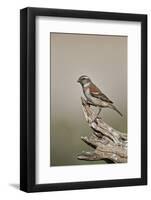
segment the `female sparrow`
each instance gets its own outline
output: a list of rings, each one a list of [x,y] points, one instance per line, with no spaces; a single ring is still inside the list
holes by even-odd
[[[94,106],[99,107],[99,111],[97,115],[98,116],[100,114],[101,108],[110,108],[114,110],[119,114],[122,116],[123,116],[119,110],[114,106],[112,101],[104,94],[102,92],[91,80],[88,76],[84,75],[80,76],[80,77],[77,82],[79,82],[81,85],[83,89],[83,92],[89,104]]]

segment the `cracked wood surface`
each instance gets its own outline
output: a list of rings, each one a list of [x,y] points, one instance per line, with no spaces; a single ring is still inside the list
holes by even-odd
[[[96,118],[96,115],[92,108],[92,107],[89,102],[87,102],[82,96],[81,99],[84,116],[89,126],[92,130],[92,135],[89,137],[81,137],[82,141],[83,141],[90,146],[94,148],[94,151],[88,152],[83,151],[83,152],[78,155],[78,159],[81,160],[95,161],[98,160],[108,160],[114,163],[126,163],[127,161],[127,134],[121,132],[113,128],[102,120],[102,118],[98,116]]]

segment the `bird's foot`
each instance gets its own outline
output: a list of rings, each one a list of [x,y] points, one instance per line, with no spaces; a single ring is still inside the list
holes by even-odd
[[[93,120],[93,122],[96,122],[97,119],[101,119],[100,115],[99,117],[101,110],[100,108],[99,111]]]

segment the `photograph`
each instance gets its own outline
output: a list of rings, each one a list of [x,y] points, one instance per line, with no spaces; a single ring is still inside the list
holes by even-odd
[[[50,32],[50,167],[80,165],[127,163],[128,159],[128,141],[127,118],[127,64],[127,54],[128,36],[118,35],[109,35],[70,33],[64,33]]]

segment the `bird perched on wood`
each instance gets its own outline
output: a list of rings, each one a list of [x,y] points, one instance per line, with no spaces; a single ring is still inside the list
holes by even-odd
[[[80,77],[77,82],[79,82],[81,85],[83,89],[83,92],[89,104],[93,106],[99,107],[99,111],[97,115],[97,118],[100,113],[102,108],[110,108],[114,110],[119,114],[122,116],[123,116],[121,112],[114,106],[112,101],[104,94],[102,92],[91,80],[88,76],[84,75],[80,76]]]

